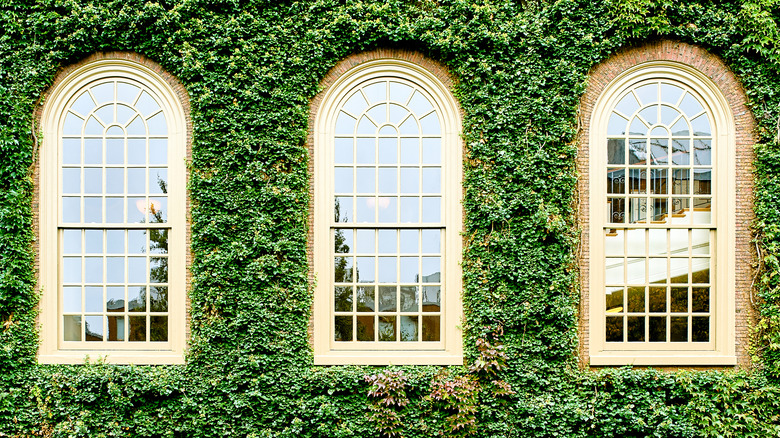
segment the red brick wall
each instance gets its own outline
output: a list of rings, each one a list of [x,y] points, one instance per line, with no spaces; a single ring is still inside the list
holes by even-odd
[[[589,141],[591,117],[595,103],[608,84],[624,71],[641,63],[652,61],[669,61],[683,63],[701,72],[716,84],[726,99],[733,115],[736,128],[736,197],[737,201],[735,234],[733,238],[736,244],[736,282],[735,286],[736,308],[736,353],[739,366],[750,367],[749,345],[754,316],[751,304],[753,268],[756,258],[752,244],[750,226],[753,220],[753,178],[752,171],[754,158],[755,122],[747,105],[747,100],[738,79],[718,57],[699,47],[675,41],[659,41],[621,51],[593,68],[589,76],[587,89],[580,102],[580,118],[579,147],[577,165],[580,176],[578,184],[579,206],[579,223],[582,234],[579,255],[580,283],[581,293],[579,327],[581,365],[586,366],[589,361],[589,255],[589,162],[590,148]]]

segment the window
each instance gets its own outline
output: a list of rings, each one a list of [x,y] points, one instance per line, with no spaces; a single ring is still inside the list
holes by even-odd
[[[184,252],[185,230],[185,126],[182,106],[165,80],[144,66],[130,61],[105,59],[87,64],[67,75],[52,91],[43,113],[44,139],[40,173],[41,189],[40,232],[42,299],[42,344],[39,358],[41,362],[81,362],[85,355],[106,357],[107,361],[121,363],[181,363],[185,332]]]
[[[725,365],[734,363],[733,305],[734,265],[733,244],[734,212],[734,123],[722,94],[713,83],[695,70],[672,63],[646,63],[628,71],[609,84],[594,108],[591,136],[590,181],[592,267],[591,272],[591,364]]]
[[[314,256],[317,283],[315,301],[315,364],[359,363],[364,364],[462,364],[461,337],[456,325],[460,322],[460,277],[461,229],[460,182],[461,148],[457,107],[450,93],[434,75],[414,64],[398,60],[381,59],[364,63],[344,74],[327,90],[317,116],[314,148],[315,170],[315,201]]]

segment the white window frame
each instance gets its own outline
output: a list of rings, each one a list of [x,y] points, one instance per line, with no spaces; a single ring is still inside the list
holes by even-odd
[[[685,64],[666,61],[654,61],[640,64],[625,71],[609,83],[597,100],[592,113],[589,138],[590,212],[589,233],[590,255],[589,284],[589,353],[591,365],[727,366],[736,364],[735,343],[735,252],[736,168],[736,143],[734,118],[724,95],[709,78],[699,71]],[[713,156],[713,196],[712,219],[716,232],[716,239],[711,245],[712,262],[710,269],[712,288],[710,304],[712,319],[710,334],[711,340],[707,349],[686,349],[671,342],[659,343],[651,349],[643,349],[628,342],[610,343],[605,342],[605,265],[604,230],[608,223],[606,170],[608,166],[606,148],[607,128],[610,114],[622,92],[635,84],[650,79],[664,79],[682,83],[698,93],[712,118],[713,139],[716,150]]]
[[[462,157],[462,143],[459,135],[461,123],[458,106],[449,90],[435,75],[413,63],[396,59],[375,59],[361,64],[344,73],[327,89],[318,109],[314,125],[314,190],[313,259],[316,282],[314,296],[313,331],[314,365],[360,364],[381,365],[406,365],[423,364],[456,365],[463,364],[461,324],[462,313],[461,300],[462,275],[460,265],[462,250]],[[340,104],[350,91],[364,82],[377,78],[401,78],[415,83],[432,97],[437,108],[441,113],[443,158],[442,162],[444,203],[443,208],[445,236],[443,240],[443,260],[445,296],[442,312],[442,340],[429,347],[423,342],[410,342],[408,348],[399,349],[398,342],[384,349],[380,342],[371,342],[369,348],[356,341],[354,349],[334,345],[333,285],[331,273],[333,269],[331,226],[333,215],[333,171],[334,136],[332,131]]]
[[[88,63],[72,71],[51,90],[42,112],[43,141],[39,170],[39,247],[40,267],[39,278],[42,295],[40,305],[40,343],[38,358],[39,363],[79,364],[88,359],[120,364],[184,364],[184,351],[186,343],[186,214],[186,143],[187,129],[184,109],[174,89],[158,73],[139,63],[124,59],[103,59]],[[154,93],[166,117],[168,126],[168,223],[170,227],[168,238],[168,325],[168,342],[127,342],[115,349],[106,349],[104,342],[97,348],[86,348],[81,341],[76,348],[70,347],[63,342],[62,302],[61,285],[62,267],[59,262],[61,247],[58,224],[61,213],[60,180],[62,128],[70,100],[89,84],[107,78],[125,79],[141,83]]]

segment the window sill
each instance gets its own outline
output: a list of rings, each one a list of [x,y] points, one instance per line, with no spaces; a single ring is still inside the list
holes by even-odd
[[[459,354],[454,354],[444,351],[340,351],[314,356],[314,365],[463,365],[463,356]]]
[[[185,364],[184,353],[177,353],[170,351],[69,351],[58,351],[51,354],[38,354],[38,364],[82,364],[103,362],[108,364],[141,365],[162,365]]]
[[[601,352],[590,355],[590,366],[620,366],[625,365],[648,366],[733,366],[737,365],[737,359],[735,355],[727,355],[717,354],[713,352],[694,352],[672,351],[642,352],[635,352],[618,351],[614,352]]]

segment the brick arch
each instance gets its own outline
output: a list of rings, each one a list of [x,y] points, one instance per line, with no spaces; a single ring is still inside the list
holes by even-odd
[[[735,157],[737,210],[733,212],[736,216],[735,243],[736,278],[735,284],[736,314],[736,351],[738,366],[746,367],[750,365],[749,343],[750,339],[750,328],[754,320],[751,302],[753,270],[752,265],[756,257],[751,244],[752,235],[749,227],[754,220],[753,205],[753,182],[752,169],[755,158],[753,147],[756,140],[755,130],[756,124],[748,105],[747,99],[739,80],[720,58],[700,47],[677,41],[662,40],[622,50],[592,68],[589,74],[587,87],[580,104],[577,165],[579,176],[577,189],[579,202],[578,219],[581,232],[581,244],[578,263],[580,274],[579,285],[581,290],[579,328],[580,341],[579,352],[580,363],[585,367],[589,362],[590,311],[588,304],[590,297],[589,283],[590,263],[589,232],[590,208],[589,189],[590,131],[594,108],[598,99],[612,81],[631,68],[647,62],[664,61],[683,64],[698,71],[714,83],[725,98],[736,128]]]

